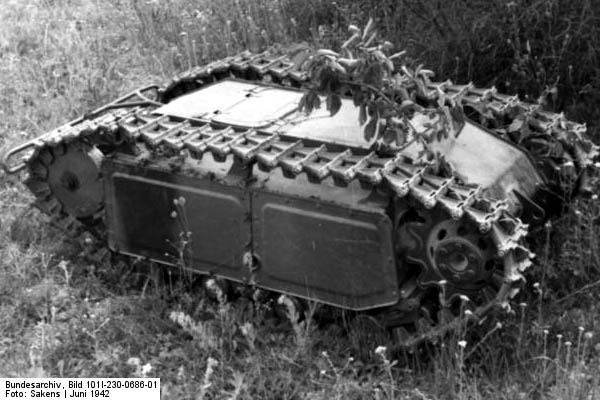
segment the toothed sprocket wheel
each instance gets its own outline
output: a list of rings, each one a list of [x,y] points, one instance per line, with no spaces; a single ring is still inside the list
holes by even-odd
[[[419,266],[420,271],[417,277],[417,283],[421,289],[438,288],[443,294],[443,298],[446,303],[454,302],[462,295],[479,302],[492,300],[502,285],[503,274],[493,241],[490,234],[482,234],[473,223],[465,218],[456,219],[448,218],[448,214],[437,208],[430,210],[419,210],[412,220],[405,222],[399,229],[399,246],[405,260]]]

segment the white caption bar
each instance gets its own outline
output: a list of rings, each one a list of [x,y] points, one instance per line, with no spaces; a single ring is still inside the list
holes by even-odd
[[[0,378],[0,400],[29,399],[71,399],[126,400],[160,400],[160,378],[154,378]]]

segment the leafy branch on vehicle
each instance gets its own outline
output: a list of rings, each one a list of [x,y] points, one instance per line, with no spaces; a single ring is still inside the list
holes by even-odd
[[[363,30],[352,24],[349,29],[351,35],[338,52],[328,49],[320,49],[314,53],[307,66],[310,82],[308,90],[302,98],[300,104],[300,110],[309,113],[321,107],[322,98],[325,97],[325,106],[332,116],[340,110],[343,96],[351,96],[355,106],[359,108],[358,121],[363,128],[365,140],[384,150],[403,147],[417,140],[423,144],[423,154],[430,160],[438,158],[429,145],[434,141],[439,141],[448,136],[456,134],[464,120],[462,106],[439,90],[431,100],[422,95],[430,91],[427,87],[433,72],[419,66],[412,68],[403,63],[405,51],[392,53],[393,43],[377,40],[377,30],[372,18]],[[418,128],[411,122],[416,112],[427,116],[427,121]]]

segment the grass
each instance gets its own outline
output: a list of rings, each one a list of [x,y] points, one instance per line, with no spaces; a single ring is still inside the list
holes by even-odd
[[[164,398],[449,399],[600,399],[600,283],[598,205],[596,200],[578,201],[570,212],[535,234],[538,257],[524,292],[516,301],[522,303],[499,325],[487,323],[416,351],[392,353],[393,340],[364,316],[345,315],[331,323],[300,319],[291,301],[279,306],[286,318],[277,318],[272,307],[241,301],[232,304],[207,300],[193,282],[154,273],[156,266],[121,263],[92,266],[83,261],[76,246],[62,240],[62,235],[49,226],[44,216],[27,206],[32,200],[18,177],[0,176],[0,328],[0,376],[160,376]],[[320,0],[303,2],[224,0],[219,2],[182,0],[147,1],[7,0],[0,9],[0,133],[1,150],[41,133],[142,84],[164,80],[178,72],[244,48],[258,49],[274,42],[310,41],[326,45],[336,42],[348,23],[366,21],[369,12],[376,13],[383,30],[411,51],[411,57],[428,61],[442,76],[500,86],[535,97],[559,78],[560,105],[579,120],[587,120],[596,136],[598,71],[592,69],[597,51],[597,9],[588,1],[574,6],[562,1],[505,4],[497,1],[484,12],[482,2],[471,0],[471,6],[443,7],[432,1],[381,1],[376,8],[342,0],[334,4]],[[507,51],[505,34],[510,36],[518,51]],[[577,58],[583,62],[572,67],[570,81],[563,77]],[[483,52],[494,39],[494,51]],[[572,38],[562,48],[566,31]],[[535,36],[536,28],[548,34]]]

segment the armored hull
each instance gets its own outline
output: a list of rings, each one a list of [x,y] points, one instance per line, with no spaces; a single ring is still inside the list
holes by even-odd
[[[533,256],[524,244],[529,224],[542,224],[576,188],[597,149],[582,136],[585,127],[495,91],[430,81],[417,95],[425,103],[440,90],[478,111],[483,104],[502,124],[466,118],[457,132],[431,145],[453,166],[450,174],[421,159],[422,148],[418,141],[408,140],[405,145],[382,149],[372,140],[365,140],[352,99],[343,99],[340,111],[332,118],[326,110],[307,114],[298,111],[307,77],[299,61],[285,54],[242,54],[188,72],[163,87],[151,86],[140,89],[13,150],[5,155],[4,166],[9,173],[27,169],[27,184],[36,197],[36,205],[69,235],[81,238],[96,258],[109,257],[111,252],[177,266],[204,275],[352,310],[380,310],[389,326],[402,326],[408,344],[442,333],[458,323],[457,304],[468,297],[473,308],[468,318],[478,318],[497,305],[506,305]],[[513,139],[502,127],[511,122],[511,112],[526,107],[533,136],[526,141]],[[416,113],[411,122],[416,131],[427,129],[428,118]],[[571,143],[558,154],[548,154],[551,143]]]

